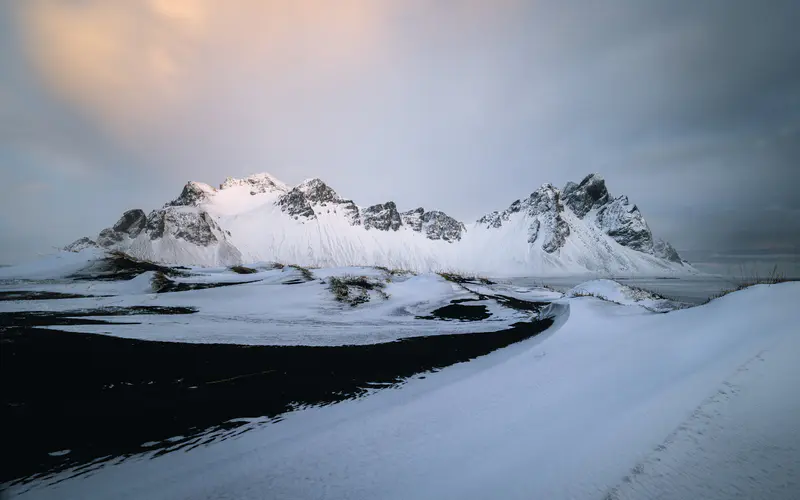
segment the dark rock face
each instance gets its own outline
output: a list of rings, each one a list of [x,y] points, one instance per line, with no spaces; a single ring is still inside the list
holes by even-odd
[[[517,213],[523,209],[523,205],[521,200],[516,200],[511,204],[507,210],[509,214]]]
[[[353,200],[343,199],[331,188],[320,179],[314,178],[305,181],[295,188],[303,193],[310,206],[314,206],[327,207],[328,210],[341,211],[345,214],[351,225],[361,225],[360,212]]]
[[[163,238],[170,238],[187,242],[200,247],[206,247],[216,244],[223,244],[220,248],[227,257],[233,260],[241,257],[237,250],[226,241],[226,233],[206,211],[195,209],[188,209],[181,206],[168,206],[162,209],[155,210],[145,217],[141,210],[133,210],[125,213],[118,223],[112,228],[105,229],[100,233],[96,244],[103,248],[118,249],[128,252],[131,248],[130,238],[138,236],[146,239],[136,243],[133,248],[142,248],[141,244],[147,241],[154,242]],[[73,244],[77,247],[81,240]]]
[[[595,222],[600,229],[622,245],[641,252],[654,254],[652,234],[645,220],[636,206],[630,204],[628,198],[624,196],[612,198],[607,189],[603,178],[597,174],[590,174],[582,180],[580,184],[568,183],[564,188],[563,193],[564,201],[579,218],[583,218],[593,209],[597,209]]]
[[[619,244],[640,252],[647,253],[672,262],[684,263],[672,246],[660,240],[654,241],[651,231],[637,206],[630,203],[627,197],[623,196],[612,198],[602,177],[597,174],[589,174],[578,184],[570,181],[561,192],[547,183],[525,200],[516,201],[503,212],[492,212],[479,219],[477,223],[491,229],[502,227],[512,214],[525,210],[528,217],[532,219],[528,231],[528,242],[532,244],[541,240],[543,250],[552,253],[563,246],[571,230],[563,215],[566,206],[572,210],[578,218],[584,219],[593,210],[597,211],[591,220],[587,221],[615,240]]]
[[[87,248],[97,248],[98,244],[93,240],[87,237],[83,237],[64,247],[64,250],[72,252],[78,252]]]
[[[175,228],[174,238],[181,239],[199,246],[208,246],[219,241],[215,235],[214,230],[220,231],[218,226],[206,212],[202,212],[198,214],[193,212],[174,212],[168,212],[166,219],[168,225]]]
[[[541,224],[538,219],[534,219],[530,225],[528,229],[528,235],[527,242],[530,244],[532,244],[537,240]]]
[[[297,187],[305,196],[308,201],[312,203],[332,203],[341,201],[336,192],[321,180],[316,178],[305,181],[298,186]]]
[[[463,223],[460,222],[440,211],[429,211],[422,214],[422,225],[428,238],[434,240],[440,239],[449,242],[461,240],[462,234],[466,229]]]
[[[600,207],[597,213],[597,224],[602,230],[620,244],[638,251],[653,254],[653,240],[651,231],[636,205],[631,205],[626,196],[621,196]]]
[[[197,182],[189,181],[184,187],[179,197],[164,206],[196,206],[207,199],[208,192],[214,190],[209,186],[205,186]]]
[[[96,244],[101,247],[108,248],[113,246],[123,241],[126,237],[135,238],[147,227],[147,219],[143,211],[139,209],[134,209],[125,212],[115,225],[111,228],[103,229],[98,236]]]
[[[681,263],[683,262],[683,260],[678,253],[671,244],[665,241],[660,239],[656,239],[653,243],[653,252],[655,256],[672,262]]]
[[[146,233],[152,240],[163,238],[167,233],[177,239],[181,239],[199,246],[206,246],[219,242],[213,230],[221,231],[215,221],[204,211],[199,212],[168,209],[152,211],[147,220]]]
[[[599,174],[590,174],[582,180],[580,184],[576,184],[572,182],[567,183],[563,190],[563,196],[565,204],[580,218],[584,218],[587,213],[593,208],[598,208],[609,201],[610,195],[606,187],[604,179]]]
[[[320,210],[323,206],[325,210],[337,212],[341,210],[347,217],[351,225],[361,225],[359,209],[351,200],[345,200],[339,197],[336,192],[319,179],[310,179],[293,188],[277,202],[283,211],[296,219],[302,217],[306,219],[317,219],[315,207]]]
[[[564,208],[559,191],[549,184],[545,184],[538,190],[533,193],[526,200],[517,200],[502,212],[493,212],[482,217],[476,222],[488,228],[499,228],[514,214],[524,211],[531,220],[528,229],[528,243],[532,244],[541,240],[543,250],[548,253],[552,253],[562,247],[570,233],[569,225],[562,217]]]
[[[559,191],[549,184],[545,184],[542,188],[533,193],[520,207],[526,207],[528,216],[537,219],[529,228],[529,235],[528,242],[533,243],[542,237],[542,250],[551,254],[562,247],[570,233],[570,227],[562,216],[564,210]]]
[[[133,209],[125,212],[119,220],[113,227],[113,231],[121,233],[125,233],[134,238],[146,228],[147,218],[144,212],[140,209]]]
[[[521,211],[523,207],[522,200],[516,200],[507,209],[502,212],[494,211],[478,219],[477,223],[485,226],[488,228],[498,228],[502,226],[504,222],[509,220],[511,214],[516,213]]]
[[[148,236],[152,239],[158,239],[164,236],[165,230],[165,222],[166,210],[154,210],[148,215],[146,229]]]
[[[123,241],[124,237],[123,233],[115,232],[112,228],[107,228],[102,230],[99,234],[97,239],[97,243],[100,247],[107,248],[111,247]]]
[[[302,217],[309,219],[317,219],[314,211],[305,195],[299,187],[296,187],[292,189],[285,195],[281,197],[278,203],[282,210],[284,212],[295,218]]]
[[[386,203],[374,205],[366,208],[362,211],[362,218],[365,229],[375,229],[385,231],[392,230],[397,231],[402,224],[402,220],[394,202],[390,201]]]
[[[498,228],[502,226],[503,219],[502,218],[502,212],[494,211],[481,217],[477,222],[478,224],[483,225],[488,228]]]
[[[454,219],[441,211],[431,211],[427,212],[421,207],[416,209],[401,213],[402,224],[409,227],[415,231],[424,233],[428,239],[435,240],[442,240],[450,242],[459,241],[466,230],[464,224]]]
[[[419,208],[404,212],[400,214],[401,218],[402,224],[409,227],[413,230],[417,232],[422,232],[422,217],[425,212],[423,208],[419,206]]]

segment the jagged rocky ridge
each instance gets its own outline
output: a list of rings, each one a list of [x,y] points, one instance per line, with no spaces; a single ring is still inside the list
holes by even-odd
[[[393,201],[362,207],[342,197],[320,179],[309,179],[291,188],[268,174],[260,174],[241,179],[229,178],[217,188],[198,182],[188,182],[177,198],[148,214],[138,208],[125,212],[113,227],[102,230],[95,241],[85,237],[66,247],[74,252],[92,246],[126,251],[138,257],[171,263],[203,265],[226,265],[255,260],[286,260],[309,265],[398,265],[414,268],[440,268],[472,267],[480,259],[505,259],[522,270],[573,269],[612,271],[679,268],[685,264],[670,243],[655,239],[639,209],[624,196],[612,197],[600,175],[591,174],[578,183],[569,182],[561,191],[547,183],[524,199],[516,200],[505,210],[488,214],[469,227],[440,211],[419,208],[401,212]]]
[[[493,212],[478,220],[478,224],[484,224],[488,228],[499,228],[506,222],[510,220],[512,215],[522,212],[530,218],[530,223],[527,229],[527,242],[533,244],[540,240],[544,251],[548,253],[553,253],[562,247],[570,233],[570,228],[563,218],[564,206],[561,200],[561,193],[550,184],[545,184],[526,199],[513,202],[510,207],[502,212]]]

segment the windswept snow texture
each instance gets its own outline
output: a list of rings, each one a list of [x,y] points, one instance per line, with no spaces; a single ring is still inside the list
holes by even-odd
[[[198,182],[189,182],[177,198],[147,215],[139,208],[126,212],[114,226],[103,230],[95,240],[84,238],[66,247],[74,251],[96,244],[104,248],[124,251],[138,258],[179,265],[224,266],[260,261],[273,261],[319,267],[382,266],[426,272],[456,270],[495,275],[544,275],[585,273],[633,273],[657,275],[694,272],[666,242],[655,241],[640,211],[623,196],[612,198],[599,174],[590,175],[579,184],[569,183],[562,191],[547,183],[524,199],[515,201],[505,211],[488,214],[472,224],[464,224],[438,210],[417,209],[401,211],[394,201],[364,207],[342,197],[320,179],[309,179],[291,188],[268,174],[259,174],[243,179],[228,179],[217,188]]]
[[[413,379],[398,389],[379,391],[364,399],[292,412],[282,422],[257,426],[245,435],[181,453],[124,462],[97,470],[92,475],[69,479],[70,473],[15,488],[22,498],[275,499],[336,498],[366,499],[503,498],[508,500],[538,498],[622,499],[637,498],[726,500],[732,498],[795,499],[800,495],[800,404],[795,396],[800,367],[797,362],[800,282],[757,286],[722,297],[703,306],[659,314],[590,297],[561,299],[570,308],[547,333],[474,360]]]

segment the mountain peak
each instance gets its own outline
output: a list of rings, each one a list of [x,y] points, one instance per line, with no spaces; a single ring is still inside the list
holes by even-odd
[[[319,178],[317,177],[311,177],[313,178],[308,178],[299,183],[298,186],[307,186],[326,185],[326,183]]]
[[[602,205],[597,212],[596,221],[599,227],[621,245],[650,254],[654,254],[654,245],[652,233],[646,221],[636,205],[631,205],[627,196],[622,195]],[[671,256],[672,251],[667,250],[662,246],[664,252]]]
[[[324,182],[318,178],[312,178],[305,180],[296,186],[296,188],[305,195],[306,199],[313,203],[326,203],[340,201],[338,194]]]
[[[611,197],[606,187],[605,180],[600,174],[594,173],[587,175],[578,185],[573,182],[568,182],[562,191],[566,205],[570,207],[579,218],[584,218],[588,212],[605,204],[611,199]]]
[[[165,207],[172,206],[196,206],[200,203],[206,200],[216,192],[216,189],[207,184],[194,181],[189,181],[184,187],[179,197],[166,204]]]
[[[220,185],[220,190],[228,189],[234,187],[246,186],[250,188],[253,195],[262,193],[278,191],[286,193],[289,189],[287,185],[267,172],[263,173],[253,174],[240,179],[231,177],[226,178],[225,182]]]

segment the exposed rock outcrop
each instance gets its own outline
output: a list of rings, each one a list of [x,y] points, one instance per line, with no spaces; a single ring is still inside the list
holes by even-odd
[[[301,217],[308,219],[315,219],[316,217],[315,213],[304,193],[299,187],[294,187],[285,195],[281,197],[278,203],[282,211],[298,220]]]
[[[403,225],[410,227],[413,230],[425,234],[428,239],[435,240],[442,240],[450,242],[459,241],[466,230],[464,224],[454,219],[443,212],[439,211],[426,211],[421,207],[413,210],[401,213],[400,215]]]
[[[165,205],[165,207],[172,206],[196,206],[203,202],[208,200],[210,196],[214,194],[216,190],[212,187],[206,184],[192,181],[189,181],[184,187],[179,197]]]
[[[361,225],[360,210],[351,199],[343,199],[331,188],[319,179],[315,178],[304,181],[295,188],[303,193],[310,206],[318,205],[328,211],[333,210],[336,214],[340,209],[347,218],[351,225]]]
[[[598,174],[590,174],[583,179],[578,185],[573,182],[568,182],[563,190],[563,195],[564,203],[580,218],[584,218],[588,212],[595,208],[599,208],[609,201],[610,195],[606,187],[605,180]]]
[[[132,238],[137,236],[146,226],[147,218],[143,210],[139,209],[134,209],[126,212],[112,228],[113,231],[126,234]]]
[[[597,212],[597,224],[607,234],[620,244],[638,251],[653,254],[653,240],[651,231],[636,205],[631,205],[626,196],[620,196],[602,206]]]
[[[110,248],[123,241],[127,238],[135,238],[147,227],[147,218],[141,209],[127,210],[112,228],[103,229],[98,236],[96,243],[99,247]]]
[[[362,220],[363,224],[366,229],[375,229],[383,231],[397,231],[402,224],[402,220],[394,202],[390,201],[383,204],[377,204],[366,208],[362,210]]]
[[[527,240],[531,245],[540,240],[542,249],[548,253],[552,253],[561,248],[569,235],[571,230],[563,217],[564,208],[559,191],[550,184],[545,184],[524,200],[517,200],[502,212],[493,212],[479,219],[477,223],[488,228],[499,228],[516,213],[524,212],[530,220],[527,231]]]
[[[564,207],[561,201],[559,191],[549,184],[545,184],[521,204],[521,208],[526,209],[528,216],[537,220],[529,228],[528,242],[532,244],[541,238],[543,251],[551,254],[562,247],[570,233],[570,228],[563,217]]]
[[[151,240],[156,240],[169,235],[176,239],[183,240],[198,246],[203,247],[219,242],[216,233],[222,232],[214,220],[204,211],[199,212],[169,209],[152,211],[148,219],[147,232]]]
[[[64,250],[72,252],[79,252],[85,249],[90,248],[98,248],[98,244],[93,240],[87,237],[83,237],[64,247]]]

